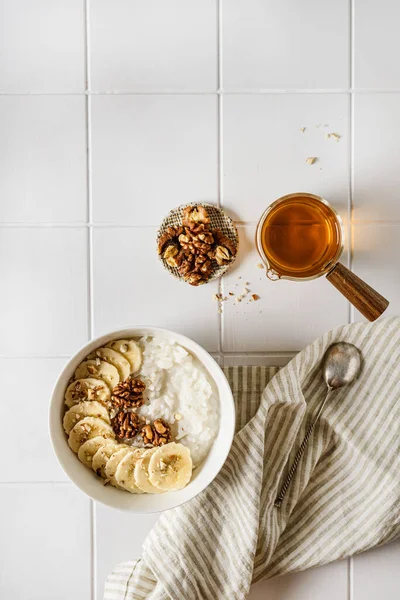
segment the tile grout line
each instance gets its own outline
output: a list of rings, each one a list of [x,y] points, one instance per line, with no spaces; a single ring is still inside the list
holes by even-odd
[[[69,360],[73,354],[64,354],[42,355],[17,355],[9,354],[5,355],[0,353],[0,360],[5,359],[16,360],[27,359],[46,360],[52,359],[61,360],[59,359]]]
[[[353,270],[354,248],[354,227],[353,223],[354,215],[354,206],[353,202],[354,194],[354,95],[352,92],[349,99],[349,159],[349,212],[348,216],[349,238],[349,245],[348,266],[351,271]],[[355,22],[354,18],[355,12],[355,7],[354,0],[350,0],[349,5],[349,68],[350,80],[349,84],[351,89],[354,89],[355,68],[354,53],[355,29]],[[353,560],[350,556],[347,560],[348,570],[348,583],[347,594],[348,600],[353,600],[354,596],[353,581]],[[355,310],[353,305],[349,301],[349,324],[353,323],[355,319]]]
[[[354,95],[350,94],[349,121],[350,130],[349,135],[349,141],[350,145],[349,152],[349,167],[350,171],[349,192],[349,265],[349,269],[353,271],[354,251],[354,205],[353,201],[354,197],[354,115]],[[354,10],[354,0],[350,0],[349,5],[349,34],[350,66],[350,88],[354,88],[355,71],[354,52],[355,31]],[[349,302],[349,322],[352,323],[355,319],[355,310],[353,305]],[[353,599],[349,595],[349,600]]]
[[[217,206],[222,208],[223,204],[223,117],[223,111],[222,96],[220,93],[217,97],[218,131],[217,135],[218,145],[217,152],[218,162],[218,179]],[[217,82],[218,90],[221,90],[222,74],[222,37],[221,0],[217,0],[217,15]],[[218,300],[218,356],[220,365],[223,364],[222,341],[223,343],[223,324],[222,303]],[[221,277],[218,281],[218,293],[221,297],[223,293],[223,282]]]
[[[87,163],[86,167],[87,187],[87,217],[88,223],[92,223],[92,197],[91,174],[91,104],[89,91],[90,85],[90,64],[89,55],[90,39],[89,22],[90,0],[84,0],[84,17],[85,39],[85,78],[86,124],[86,157]],[[93,228],[89,226],[87,234],[87,263],[88,303],[88,340],[92,339],[94,330],[93,315]],[[91,600],[96,600],[97,593],[96,584],[96,563],[97,559],[96,548],[96,508],[94,500],[90,499],[90,559],[91,567],[90,578]]]
[[[352,556],[348,558],[348,600],[355,600],[354,589],[354,556],[353,558]]]
[[[252,351],[224,352],[223,354],[228,357],[239,357],[276,358],[282,358],[291,357],[302,350],[297,349],[285,351],[274,350],[266,351]],[[60,360],[62,359],[69,360],[72,355],[63,354],[63,355],[58,354],[50,355],[4,355],[0,354],[0,360],[20,360],[24,359],[42,360]],[[211,356],[218,356],[218,352],[210,352]]]
[[[388,94],[400,94],[400,89],[396,88],[359,88],[361,89],[348,88],[284,89],[272,89],[237,88],[239,89],[225,90],[220,89],[210,90],[176,90],[172,89],[119,91],[100,91],[86,90],[79,92],[0,92],[0,97],[18,97],[41,96],[138,96],[142,95],[153,96],[160,96],[164,95],[168,96],[203,95],[274,95],[319,94],[348,94],[352,95],[359,94],[369,94],[373,95]]]
[[[351,158],[352,140],[352,96],[350,95],[347,109],[348,113],[348,123],[349,131],[347,147],[348,155],[348,194],[347,217],[346,235],[348,236],[348,249],[347,266],[349,270],[352,270],[352,254],[353,250],[352,241],[352,187],[351,183],[352,173],[352,162]],[[352,64],[352,25],[351,0],[350,0],[349,7],[349,42],[348,46],[349,58],[349,85],[352,86],[353,71]],[[348,323],[352,323],[352,305],[350,301],[347,301],[348,319]]]
[[[67,222],[62,223],[50,222],[36,222],[31,223],[27,222],[0,222],[0,229],[43,229],[47,228],[60,229],[81,229],[85,228],[90,229],[141,229],[151,228],[156,229],[160,224],[145,224],[137,225],[133,224],[111,223],[103,223],[83,222],[79,223]],[[366,226],[369,225],[392,226],[400,226],[400,219],[382,220],[353,219],[352,220],[353,224]],[[254,221],[235,221],[237,228],[254,227],[258,224]]]
[[[4,486],[21,485],[25,486],[28,485],[45,485],[60,486],[60,485],[64,486],[68,486],[72,488],[72,489],[76,489],[76,486],[71,481],[51,480],[43,480],[39,481],[35,480],[29,481],[0,481],[0,486]]]

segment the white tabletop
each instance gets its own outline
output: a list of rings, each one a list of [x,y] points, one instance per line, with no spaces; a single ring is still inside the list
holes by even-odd
[[[299,350],[331,327],[361,318],[323,278],[309,283],[269,282],[259,268],[254,245],[255,224],[263,209],[277,197],[297,190],[324,195],[342,213],[348,236],[343,261],[391,300],[387,315],[400,312],[400,134],[399,3],[394,0],[168,0],[0,0],[0,353],[2,428],[0,439],[3,460],[0,475],[0,596],[6,600],[101,600],[105,577],[115,563],[139,556],[142,542],[156,518],[128,516],[92,503],[68,481],[53,456],[47,433],[47,404],[53,382],[68,357],[91,336],[126,325],[145,324],[163,326],[189,335],[226,363],[283,365]],[[238,221],[241,240],[239,262],[222,284],[224,293],[241,291],[245,286],[261,297],[256,303],[225,301],[221,315],[213,298],[218,282],[197,289],[179,283],[163,270],[155,254],[154,235],[162,217],[173,205],[200,200],[220,204]],[[400,542],[345,561],[256,585],[250,600],[393,600],[398,599]],[[310,155],[318,159],[312,166],[305,162]],[[341,140],[325,137],[336,132]]]

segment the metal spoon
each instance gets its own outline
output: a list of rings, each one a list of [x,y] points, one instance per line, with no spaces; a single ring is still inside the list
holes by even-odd
[[[353,382],[359,374],[361,367],[361,354],[358,348],[351,344],[343,342],[338,342],[330,346],[325,353],[322,364],[324,378],[328,388],[327,393],[313,421],[309,427],[301,444],[297,452],[292,465],[277,497],[274,504],[276,507],[280,507],[305,449],[314,428],[328,399],[338,389]]]

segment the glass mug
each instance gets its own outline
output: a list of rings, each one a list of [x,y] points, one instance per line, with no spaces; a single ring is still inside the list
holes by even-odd
[[[271,204],[262,215],[256,229],[256,243],[258,251],[267,269],[267,276],[272,280],[287,279],[295,281],[305,281],[314,279],[323,275],[370,321],[376,320],[386,309],[389,304],[387,300],[338,261],[342,253],[344,245],[344,228],[341,218],[329,203],[317,195],[306,193],[296,193],[284,196]]]

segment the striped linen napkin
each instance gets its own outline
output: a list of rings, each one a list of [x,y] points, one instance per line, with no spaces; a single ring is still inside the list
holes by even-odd
[[[235,395],[237,414],[237,430],[229,457],[220,473],[210,486],[186,505],[163,514],[145,541],[142,559],[120,564],[107,579],[104,600],[237,600],[246,598],[252,583],[286,573],[320,565],[352,555],[392,540],[400,534],[400,318],[394,317],[373,323],[357,323],[331,331],[305,349],[282,370],[259,367],[233,367],[224,369]],[[360,378],[348,388],[339,390],[329,402],[317,424],[281,507],[274,507],[274,501],[305,432],[326,392],[320,366],[321,358],[330,344],[337,341],[347,341],[359,347],[363,355],[363,369]]]

